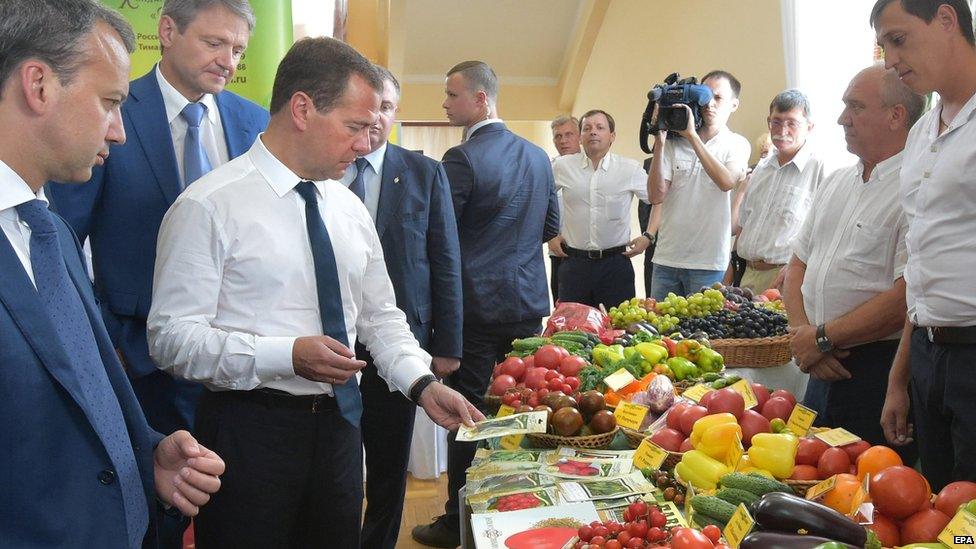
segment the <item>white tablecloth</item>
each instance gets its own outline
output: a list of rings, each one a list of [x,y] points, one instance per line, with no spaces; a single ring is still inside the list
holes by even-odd
[[[738,375],[745,379],[765,385],[771,391],[778,389],[785,389],[792,393],[798,401],[802,403],[809,375],[801,373],[792,360],[790,362],[779,366],[760,368],[726,368],[726,375]]]
[[[418,408],[416,414],[409,461],[408,470],[416,479],[431,479],[438,478],[442,472],[447,471],[447,441],[448,431],[434,424],[422,409]]]

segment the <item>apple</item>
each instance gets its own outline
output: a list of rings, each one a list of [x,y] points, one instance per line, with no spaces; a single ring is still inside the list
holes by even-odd
[[[744,400],[742,396],[732,388],[724,388],[723,389],[712,392],[713,396],[705,405],[709,415],[720,413],[730,413],[734,415],[737,420],[742,417],[744,410]]]
[[[761,411],[762,415],[771,421],[775,418],[778,418],[787,421],[795,405],[783,397],[771,395],[770,399],[766,402]]]

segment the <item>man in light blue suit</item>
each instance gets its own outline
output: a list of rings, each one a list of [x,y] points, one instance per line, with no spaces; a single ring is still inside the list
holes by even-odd
[[[51,179],[78,182],[90,179],[93,164],[105,162],[111,145],[125,142],[120,106],[128,92],[129,53],[135,48],[134,33],[122,17],[92,0],[0,0],[0,125],[13,130],[0,134],[0,419],[0,544],[4,547],[157,547],[156,525],[165,505],[177,514],[194,515],[219,487],[224,462],[183,430],[164,438],[149,427],[119,362],[100,315],[84,265],[81,247],[66,222],[48,209],[43,184]]]
[[[461,259],[451,192],[444,170],[437,161],[388,142],[400,98],[400,85],[387,69],[376,66],[384,82],[377,125],[370,128],[370,152],[356,160],[356,166],[347,170],[341,181],[363,200],[375,223],[382,247],[388,273],[393,284],[398,308],[404,312],[411,331],[420,345],[432,355],[431,369],[438,378],[446,378],[458,368],[462,351]],[[362,432],[366,458],[366,508],[360,544],[365,549],[394,548],[397,541],[402,514],[416,405],[399,392],[391,392],[388,383],[380,377],[371,357],[363,344],[356,343],[356,356],[366,362],[360,385],[363,401]]]
[[[162,54],[159,64],[144,76],[131,83],[129,100],[121,108],[129,142],[112,148],[110,159],[95,169],[87,185],[48,185],[54,209],[67,220],[82,242],[88,237],[92,250],[96,291],[111,335],[150,425],[162,433],[191,428],[201,386],[160,372],[149,356],[146,337],[146,318],[150,309],[152,278],[158,230],[164,214],[184,188],[206,172],[249,150],[259,132],[265,129],[269,116],[263,108],[223,88],[231,81],[254,26],[254,15],[247,0],[167,0],[162,9],[158,30]]]

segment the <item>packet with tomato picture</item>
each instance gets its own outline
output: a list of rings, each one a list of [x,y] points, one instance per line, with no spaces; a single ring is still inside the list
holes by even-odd
[[[606,499],[615,499],[631,495],[652,493],[655,489],[640,472],[635,471],[628,475],[619,477],[594,480],[583,480],[564,482],[556,482],[560,495],[564,501],[571,502]]]
[[[588,332],[596,335],[607,345],[612,344],[614,339],[614,331],[609,316],[598,309],[584,304],[569,302],[559,302],[549,318],[543,335],[547,337],[557,332],[579,330]]]
[[[476,549],[525,549],[562,548],[575,538],[579,528],[586,524],[599,520],[598,512],[591,503],[563,504],[549,507],[533,508],[497,513],[474,513],[471,518],[471,531]]]
[[[624,475],[632,471],[633,465],[632,461],[599,459],[581,459],[562,457],[554,459],[550,456],[549,461],[540,471],[544,474],[564,478],[606,478]]]
[[[483,498],[486,495],[496,496],[529,491],[555,485],[552,477],[533,472],[521,471],[477,478],[467,478],[466,493],[477,494]]]
[[[474,494],[466,500],[471,507],[473,512],[478,513],[504,512],[541,507],[550,507],[560,503],[559,495],[556,487],[543,487],[532,490],[503,494],[482,493]]]
[[[493,418],[477,422],[471,427],[461,424],[458,429],[456,437],[457,441],[469,442],[483,440],[491,438],[500,438],[517,434],[542,433],[546,431],[548,413],[543,411],[528,412]]]

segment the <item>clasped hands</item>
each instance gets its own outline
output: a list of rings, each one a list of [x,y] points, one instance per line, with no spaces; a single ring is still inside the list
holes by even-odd
[[[812,377],[824,381],[838,381],[852,378],[850,372],[837,360],[849,355],[848,351],[837,349],[827,353],[820,352],[816,344],[816,327],[811,325],[791,326],[788,331],[792,336],[790,343],[791,351],[797,366],[803,373],[809,373]]]

